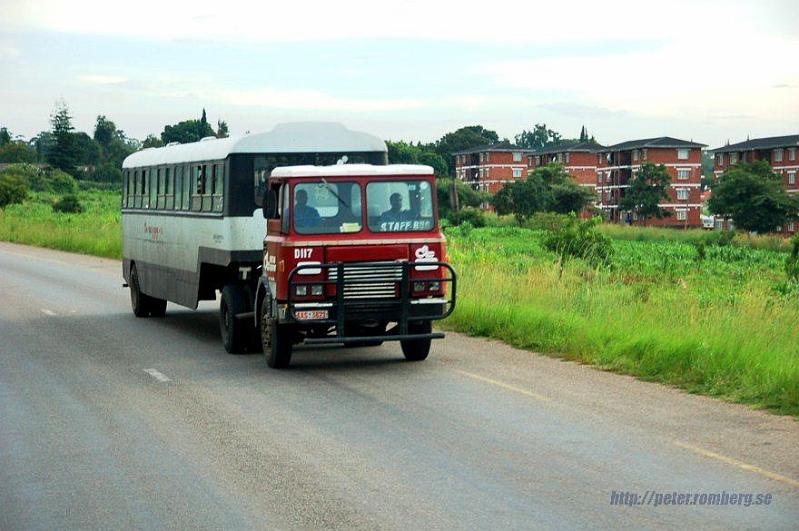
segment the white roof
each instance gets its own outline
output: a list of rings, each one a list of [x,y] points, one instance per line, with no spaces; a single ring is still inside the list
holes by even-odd
[[[277,167],[271,173],[271,177],[327,177],[350,176],[386,176],[433,175],[433,170],[432,166],[407,164],[380,165],[362,164],[337,164],[339,165],[321,166],[306,165]]]
[[[219,139],[209,139],[196,142],[141,150],[130,155],[123,161],[123,168],[127,168],[200,161],[221,160],[233,153],[263,153],[386,152],[387,148],[383,140],[376,136],[367,133],[350,130],[340,123],[328,122],[296,122],[276,125],[270,132],[242,135]]]

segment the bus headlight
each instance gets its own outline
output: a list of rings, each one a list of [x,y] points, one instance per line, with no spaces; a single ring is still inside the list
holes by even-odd
[[[416,292],[420,292],[425,290],[425,283],[421,281],[417,281],[413,282],[413,291]]]
[[[311,295],[314,296],[321,296],[323,293],[323,286],[321,285],[312,285],[311,288]]]
[[[295,287],[295,292],[297,296],[306,296],[307,294],[307,290],[308,286],[306,285],[299,285]]]
[[[440,290],[441,289],[441,285],[440,281],[433,281],[429,283],[429,291],[436,292]]]

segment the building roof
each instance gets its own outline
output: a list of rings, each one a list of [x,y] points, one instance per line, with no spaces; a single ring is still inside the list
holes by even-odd
[[[276,125],[271,131],[218,139],[211,137],[195,142],[141,150],[130,155],[123,162],[123,168],[127,168],[225,159],[229,155],[235,153],[291,153],[386,152],[387,148],[383,140],[376,136],[367,133],[350,130],[340,123],[328,122],[297,122]]]
[[[793,147],[799,145],[799,134],[795,135],[791,135],[759,138],[728,145],[711,150],[715,153],[721,153],[739,151],[745,151],[763,149],[771,149],[783,147]]]
[[[605,148],[602,145],[593,140],[580,141],[578,140],[565,140],[555,143],[549,144],[540,149],[531,151],[533,154],[538,155],[568,152],[596,152]]]
[[[489,151],[492,152],[518,152],[529,153],[533,151],[516,145],[508,141],[504,141],[496,143],[483,145],[474,147],[464,150],[453,152],[452,155],[456,155],[476,153]]]
[[[305,165],[278,167],[271,172],[271,177],[329,177],[352,176],[404,176],[433,175],[433,168],[426,165],[404,164],[376,165],[366,164],[336,164],[338,165],[321,166]]]
[[[619,151],[632,149],[653,148],[701,148],[707,146],[704,144],[682,140],[671,137],[664,136],[655,138],[643,139],[627,141],[603,148],[602,151]]]

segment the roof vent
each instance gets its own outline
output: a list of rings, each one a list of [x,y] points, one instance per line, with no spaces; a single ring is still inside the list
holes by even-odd
[[[203,142],[211,140],[215,140],[218,139],[214,136],[208,136],[204,137],[199,141]]]
[[[172,146],[178,145],[181,143],[177,141],[173,141],[166,144],[167,147]]]

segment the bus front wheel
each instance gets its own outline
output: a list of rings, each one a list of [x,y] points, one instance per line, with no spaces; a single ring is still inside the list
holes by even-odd
[[[292,342],[293,338],[292,331],[288,325],[278,323],[276,319],[271,316],[270,309],[271,305],[269,300],[264,300],[262,304],[261,315],[261,337],[264,355],[266,356],[268,366],[275,369],[287,368],[290,364],[292,353]]]

